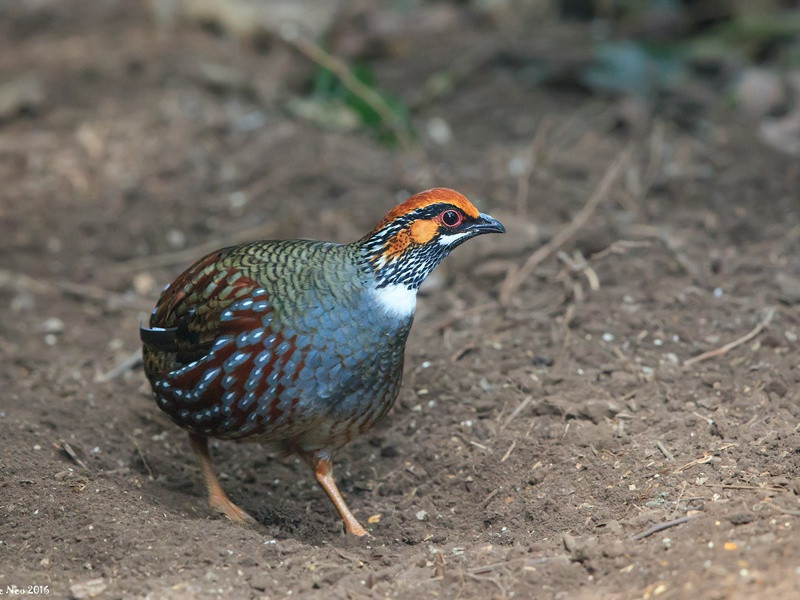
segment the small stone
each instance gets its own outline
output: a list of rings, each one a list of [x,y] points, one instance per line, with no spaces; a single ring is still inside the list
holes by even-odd
[[[390,445],[382,448],[380,452],[381,457],[388,458],[393,458],[398,457],[399,453],[396,447]]]
[[[246,193],[240,190],[232,193],[228,197],[229,205],[232,211],[237,214],[240,214],[248,202],[248,197]]]
[[[729,515],[728,519],[732,525],[736,526],[745,524],[749,523],[753,521],[755,517],[752,513],[735,513],[737,514]]]
[[[133,288],[137,295],[146,296],[150,294],[155,288],[156,282],[153,276],[149,273],[137,273],[133,278]]]
[[[440,117],[432,117],[427,124],[427,131],[428,135],[436,144],[444,146],[451,142],[453,137],[452,129],[446,121]]]
[[[781,107],[786,101],[786,93],[780,77],[775,71],[764,68],[752,67],[744,70],[735,89],[735,95],[741,106],[746,112],[753,116],[763,116]]]
[[[271,587],[271,581],[269,577],[265,574],[256,574],[251,578],[250,582],[250,586],[255,589],[259,591],[264,591],[270,587]]]
[[[30,72],[15,78],[7,81],[0,86],[0,120],[7,120],[23,113],[36,111],[45,100],[45,91],[41,80]]]
[[[80,600],[98,597],[108,587],[103,578],[97,578],[74,584],[70,588],[71,599]]]
[[[613,402],[601,400],[588,400],[581,406],[571,408],[567,410],[567,416],[575,418],[588,420],[595,424],[603,423],[606,418],[611,419],[619,412],[619,409]]]
[[[40,328],[40,332],[47,334],[56,334],[64,332],[64,322],[60,319],[56,317],[51,317],[46,319],[41,323]]]
[[[604,547],[602,553],[604,557],[611,558],[616,558],[622,556],[628,552],[626,544],[620,541],[612,541]]]
[[[596,545],[596,539],[590,538],[576,538],[568,533],[562,534],[562,541],[566,550],[570,553],[572,561],[583,563],[589,559],[590,550]]]
[[[424,521],[428,518],[428,514],[425,510],[421,510],[416,513],[416,518],[420,521]]]
[[[521,177],[528,170],[530,161],[528,157],[523,155],[516,155],[508,162],[508,172],[511,177]]]
[[[22,312],[32,310],[35,306],[35,300],[32,294],[22,291],[12,298],[10,305],[12,312]]]
[[[780,290],[780,299],[788,304],[795,304],[800,303],[800,279],[788,273],[781,271],[775,277],[775,281]]]
[[[186,243],[186,237],[184,232],[180,230],[176,229],[170,229],[167,233],[166,239],[168,244],[174,248],[183,248]]]

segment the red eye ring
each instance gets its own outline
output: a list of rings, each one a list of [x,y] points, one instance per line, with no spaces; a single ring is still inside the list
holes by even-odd
[[[455,227],[459,225],[463,220],[463,216],[456,210],[449,209],[444,211],[439,215],[439,219],[442,224],[448,227]]]

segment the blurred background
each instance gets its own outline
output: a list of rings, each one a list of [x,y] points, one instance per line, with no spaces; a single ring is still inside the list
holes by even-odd
[[[54,597],[323,597],[799,598],[800,378],[800,3],[783,0],[0,0],[0,385],[0,587],[47,583]],[[140,368],[138,331],[165,284],[207,251],[257,238],[359,239],[399,200],[434,185],[456,188],[508,227],[506,236],[486,236],[459,249],[426,281],[408,347],[404,386],[389,421],[342,452],[336,478],[351,508],[376,536],[366,545],[343,538],[305,466],[250,445],[219,444],[212,452],[231,498],[261,521],[258,531],[234,527],[206,511],[199,475],[182,433],[156,409]]]

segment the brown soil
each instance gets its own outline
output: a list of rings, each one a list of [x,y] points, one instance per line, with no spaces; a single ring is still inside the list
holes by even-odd
[[[800,433],[798,338],[800,334],[800,162],[759,145],[752,124],[715,106],[694,108],[690,126],[650,117],[620,129],[620,104],[574,89],[535,87],[504,61],[481,61],[455,91],[417,109],[413,116],[425,154],[411,155],[376,142],[368,133],[325,132],[241,91],[209,89],[197,72],[204,60],[254,73],[269,67],[270,52],[186,26],[160,32],[137,2],[84,2],[12,12],[0,23],[0,66],[5,80],[35,72],[46,93],[33,110],[0,123],[0,257],[0,378],[0,592],[46,585],[51,597],[88,597],[90,579],[102,597],[248,597],[788,598],[800,593]],[[230,496],[259,520],[257,528],[240,527],[210,512],[186,435],[158,411],[139,368],[104,383],[102,376],[138,349],[138,327],[164,284],[207,248],[248,237],[300,237],[349,241],[370,228],[402,195],[437,185],[455,187],[508,226],[508,236],[489,236],[463,246],[440,267],[422,299],[407,350],[407,370],[399,400],[388,421],[344,450],[336,461],[339,486],[373,538],[343,536],[340,521],[305,465],[253,445],[218,443],[212,450]],[[374,62],[381,83],[406,100],[425,78],[469,51],[498,44],[497,33],[478,20]],[[631,150],[622,175],[580,232],[562,247],[575,266],[550,255],[502,306],[498,297],[506,274],[561,229],[582,207],[616,156]],[[683,361],[751,332],[771,309],[775,316],[758,335],[724,354],[686,366]],[[439,146],[426,134],[434,117],[449,123],[454,141]],[[509,171],[534,144],[537,162],[527,179]],[[649,527],[688,516],[690,520],[639,539]]]

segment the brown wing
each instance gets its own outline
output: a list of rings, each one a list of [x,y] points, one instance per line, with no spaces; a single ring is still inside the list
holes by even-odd
[[[259,321],[254,318],[252,323],[247,322],[247,317],[241,315],[235,320],[224,320],[221,315],[233,303],[252,294],[261,288],[261,284],[244,273],[235,259],[235,248],[226,248],[209,254],[198,261],[184,272],[164,290],[151,316],[149,328],[141,328],[141,338],[145,345],[146,351],[154,360],[148,361],[152,370],[162,372],[192,361],[207,353],[214,342],[219,336],[229,333],[237,333],[258,325]]]

